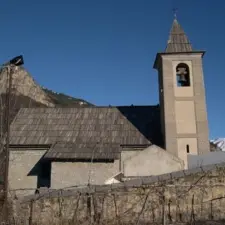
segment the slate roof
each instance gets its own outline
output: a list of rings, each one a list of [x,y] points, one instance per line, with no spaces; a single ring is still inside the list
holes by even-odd
[[[192,46],[187,36],[181,26],[178,22],[177,19],[174,19],[170,32],[169,38],[165,52],[168,53],[173,53],[180,52],[178,53],[185,52],[192,52],[193,50]]]
[[[45,157],[58,157],[62,158],[75,157],[79,157],[87,155],[89,158],[93,150],[93,146],[97,146],[95,151],[101,154],[106,152],[111,153],[115,158],[117,146],[123,145],[130,146],[149,145],[153,143],[158,144],[161,142],[160,125],[159,106],[123,106],[119,107],[97,107],[75,108],[26,108],[20,109],[11,126],[11,132],[10,145],[44,145],[49,144],[53,145]]]
[[[44,157],[44,158],[49,159],[87,159],[94,160],[109,159],[107,160],[119,159],[120,155],[120,146],[119,144],[111,143],[83,143],[61,142],[56,142],[47,152]]]
[[[162,55],[175,54],[195,53],[204,55],[205,53],[205,51],[193,49],[193,48],[188,38],[180,24],[178,23],[177,19],[174,19],[170,32],[169,39],[168,38],[166,49],[162,52],[158,52],[155,59],[153,66],[154,69],[158,69],[159,63]]]

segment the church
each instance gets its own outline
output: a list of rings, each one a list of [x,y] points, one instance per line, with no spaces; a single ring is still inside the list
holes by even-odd
[[[210,152],[209,136],[202,61],[205,51],[194,50],[179,22],[174,18],[165,51],[157,53],[153,66],[158,72],[159,96],[159,105],[148,106],[111,106],[103,107],[91,106],[67,108],[46,107],[42,108],[21,108],[11,124],[9,176],[9,189],[23,195],[33,193],[38,189],[44,187],[51,189],[57,189],[99,184],[109,184],[142,176],[153,176],[188,169],[188,155],[202,155]]]

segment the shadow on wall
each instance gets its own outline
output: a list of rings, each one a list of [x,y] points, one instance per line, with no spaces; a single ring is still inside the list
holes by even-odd
[[[141,106],[121,107],[117,107],[117,108],[121,113],[122,115],[126,117],[128,121],[134,125],[142,135],[146,138],[153,144],[163,147],[163,140],[161,131],[160,112],[160,107],[161,106],[158,105],[154,106]]]
[[[48,187],[49,188],[51,184],[51,162],[47,160],[43,159],[43,156],[34,166],[31,170],[27,175],[28,176],[37,176],[37,188],[46,187]]]

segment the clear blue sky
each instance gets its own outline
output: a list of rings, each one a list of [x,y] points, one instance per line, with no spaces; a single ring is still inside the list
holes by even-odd
[[[184,1],[168,0],[63,0],[41,0],[37,1],[25,0],[1,0],[0,22],[1,32],[0,38],[1,42],[0,62],[4,62],[15,55],[24,54],[25,66],[38,83],[50,89],[84,99],[98,105],[149,105],[158,103],[157,73],[152,68],[153,63],[156,53],[164,50],[173,18],[172,8],[178,7],[178,20],[184,29],[195,48],[207,51],[204,60],[205,83],[207,96],[208,115],[210,127],[210,137],[225,137],[225,88],[225,0],[217,0],[200,1],[192,0]]]

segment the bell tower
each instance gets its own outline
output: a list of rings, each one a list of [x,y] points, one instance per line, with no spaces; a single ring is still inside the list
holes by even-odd
[[[203,73],[202,59],[204,55],[205,51],[197,51],[192,48],[192,46],[182,28],[175,17],[171,28],[168,42],[165,51],[157,54],[154,65],[154,68],[158,70],[159,84],[159,94],[161,117],[161,127],[164,140],[164,148],[169,152],[177,156],[183,160],[187,169],[187,154],[202,154],[210,151],[209,144],[209,136],[207,114]]]

